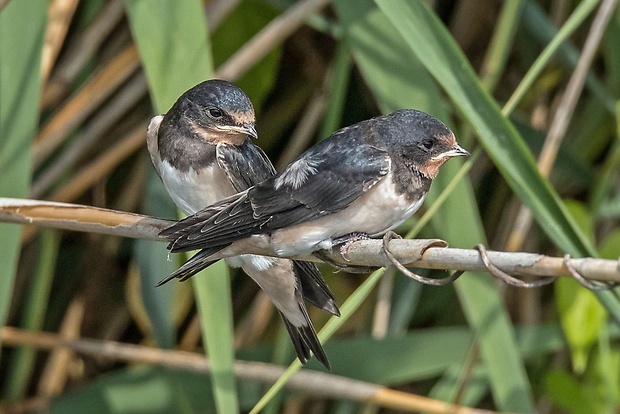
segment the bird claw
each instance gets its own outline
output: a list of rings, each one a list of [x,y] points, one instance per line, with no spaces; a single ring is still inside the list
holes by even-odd
[[[343,264],[333,260],[326,250],[319,250],[315,252],[314,251],[313,255],[328,264],[336,268],[337,268],[336,272],[344,271],[344,272],[356,274],[366,274],[371,273],[378,269],[378,268],[366,266],[355,266]]]
[[[371,239],[367,233],[359,232],[354,232],[332,239],[332,246],[341,245],[339,249],[340,255],[344,261],[349,262],[348,255],[350,247],[354,242]]]

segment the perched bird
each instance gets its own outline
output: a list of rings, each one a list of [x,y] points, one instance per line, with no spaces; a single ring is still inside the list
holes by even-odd
[[[276,171],[264,152],[252,142],[250,138],[257,138],[254,109],[249,99],[242,90],[230,83],[222,80],[208,80],[197,85],[183,94],[166,114],[155,116],[150,122],[147,133],[147,143],[152,162],[169,194],[180,209],[187,214],[193,214],[203,208],[229,196],[240,192],[275,175]],[[340,315],[334,299],[317,268],[313,263],[245,254],[229,257],[225,260],[230,266],[242,268],[268,295],[282,316],[299,358],[304,364],[310,357],[311,350],[329,370],[329,363],[307,313],[304,298],[315,305],[335,315]],[[158,286],[174,278],[187,279],[214,262],[205,252],[198,252],[188,263],[160,282]]]
[[[421,206],[433,180],[437,175],[441,166],[452,157],[470,155],[459,146],[452,131],[440,121],[428,114],[414,110],[400,110],[389,115],[377,117],[340,130],[308,150],[281,172],[239,194],[231,196],[176,223],[160,233],[170,242],[168,247],[173,253],[201,248],[209,260],[246,253],[282,256],[302,256],[337,245],[345,248],[354,240],[381,235],[396,227],[408,218]]]

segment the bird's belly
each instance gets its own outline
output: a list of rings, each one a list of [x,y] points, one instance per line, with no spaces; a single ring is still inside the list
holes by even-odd
[[[277,258],[245,254],[225,259],[228,263],[235,267],[241,267],[260,287],[270,298],[278,310],[284,314],[288,320],[296,326],[302,326],[307,325],[296,295],[297,285],[297,281],[291,261]]]
[[[381,235],[401,224],[415,213],[423,203],[426,194],[412,200],[405,195],[396,194],[390,181],[368,192],[345,209],[318,219],[296,225],[276,231],[271,235],[270,242],[273,250],[276,254],[284,256],[299,255],[305,255],[320,249],[331,249],[333,238],[357,232],[366,233],[372,237]]]
[[[163,162],[161,170],[161,178],[168,192],[175,203],[185,214],[191,215],[207,206],[236,193],[225,174],[215,163],[211,166],[197,171],[191,168],[186,172],[180,172],[170,166],[167,162]]]

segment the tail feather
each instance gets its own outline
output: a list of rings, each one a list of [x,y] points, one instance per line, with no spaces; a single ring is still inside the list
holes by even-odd
[[[293,268],[301,287],[303,298],[318,308],[326,311],[336,316],[340,316],[340,312],[335,302],[334,296],[323,279],[321,274],[314,263],[303,261],[293,261]]]
[[[208,258],[226,246],[221,246],[214,248],[201,250],[193,256],[185,263],[174,272],[159,282],[156,286],[158,287],[176,278],[180,279],[180,281],[185,281],[217,261],[218,260],[211,260]]]
[[[294,346],[298,359],[304,364],[309,360],[311,356],[310,352],[313,352],[316,358],[324,365],[326,369],[331,370],[331,366],[324,350],[318,338],[315,330],[308,316],[303,304],[300,308],[304,314],[308,326],[296,326],[291,323],[281,311],[280,313],[287,329],[289,335]]]

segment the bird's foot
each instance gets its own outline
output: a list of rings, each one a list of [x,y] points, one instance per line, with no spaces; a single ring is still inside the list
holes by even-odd
[[[354,232],[332,239],[332,246],[340,245],[339,252],[342,259],[348,262],[350,261],[347,257],[350,247],[353,243],[358,241],[371,239],[367,233],[359,232]]]
[[[337,272],[342,271],[349,273],[358,274],[368,274],[373,272],[379,268],[364,266],[348,265],[334,260],[329,254],[327,250],[319,250],[315,252],[314,251],[313,255],[328,264],[338,269]]]
[[[313,253],[318,258],[338,269],[338,271],[344,271],[350,273],[364,274],[371,273],[378,269],[377,267],[364,266],[348,265],[334,260],[326,250],[320,250]],[[340,245],[339,253],[343,261],[347,262],[351,261],[347,257],[351,244],[357,241],[371,239],[367,233],[358,232],[354,232],[332,239],[332,246],[336,246]]]

